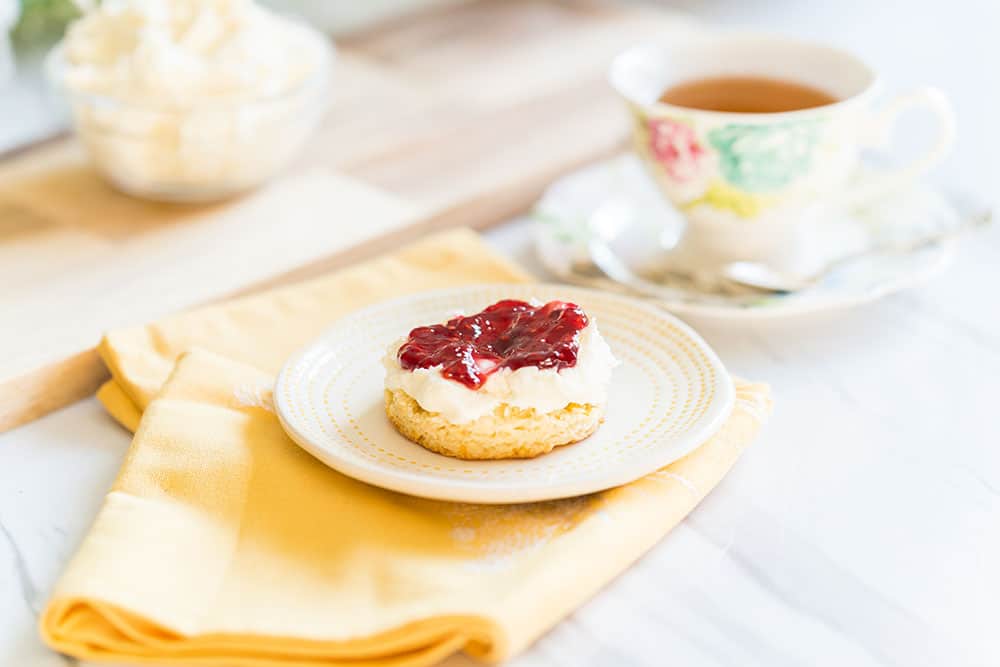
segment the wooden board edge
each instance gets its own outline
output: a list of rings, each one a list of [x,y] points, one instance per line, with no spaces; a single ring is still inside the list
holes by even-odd
[[[41,368],[23,374],[0,384],[0,433],[32,421],[60,408],[92,395],[110,375],[93,347]]]

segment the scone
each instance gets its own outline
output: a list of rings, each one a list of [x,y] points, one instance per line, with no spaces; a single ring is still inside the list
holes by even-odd
[[[402,435],[431,451],[464,459],[532,458],[586,438],[597,430],[603,420],[612,370],[618,363],[594,323],[577,304],[555,301],[542,305],[505,299],[473,315],[456,317],[443,324],[418,327],[390,347],[384,359],[386,415]]]

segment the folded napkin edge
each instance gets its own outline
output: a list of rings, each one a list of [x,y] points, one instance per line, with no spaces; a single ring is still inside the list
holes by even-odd
[[[42,640],[53,649],[80,659],[148,664],[171,664],[191,658],[217,659],[235,667],[245,664],[259,667],[264,660],[283,667],[314,664],[317,656],[332,664],[357,665],[359,661],[377,661],[368,664],[386,665],[434,664],[459,651],[486,662],[498,662],[509,656],[510,642],[503,627],[480,615],[465,613],[440,614],[390,628],[379,633],[357,638],[330,640],[252,633],[213,633],[188,637],[146,620],[137,620],[134,615],[113,604],[72,596],[48,604],[39,617],[37,628]],[[83,624],[92,626],[86,632],[82,628]]]

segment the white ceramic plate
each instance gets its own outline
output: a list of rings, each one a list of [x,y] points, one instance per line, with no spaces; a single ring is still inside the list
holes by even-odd
[[[564,285],[478,285],[424,293],[378,304],[344,318],[312,344],[292,357],[281,370],[275,390],[276,411],[290,437],[321,461],[344,474],[377,486],[413,495],[446,500],[483,503],[529,502],[581,495],[628,483],[671,463],[696,448],[718,429],[733,407],[734,391],[731,379],[713,350],[685,324],[660,310],[628,298]],[[605,422],[592,437],[531,460],[465,461],[432,453],[398,435],[384,413],[382,357],[390,343],[416,326],[443,321],[459,312],[471,313],[503,298],[575,301],[595,319],[621,365],[614,372]]]
[[[599,211],[613,210],[618,221],[615,249],[628,263],[637,266],[654,264],[664,257],[684,226],[679,214],[662,197],[635,156],[626,155],[580,169],[552,184],[534,210],[537,253],[545,267],[558,277],[566,276],[575,260],[585,259],[592,220]],[[846,264],[809,288],[793,294],[762,295],[750,301],[694,292],[686,298],[654,300],[657,304],[678,314],[730,319],[758,319],[793,316],[856,306],[917,285],[943,270],[953,259],[956,242],[952,239],[906,254],[876,256]],[[844,215],[816,226],[815,250],[826,261],[875,244],[925,237],[958,223],[962,216],[950,200],[925,184],[918,183],[880,200],[851,216]]]

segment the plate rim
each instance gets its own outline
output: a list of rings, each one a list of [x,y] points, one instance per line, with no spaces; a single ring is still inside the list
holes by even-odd
[[[483,504],[507,504],[546,501],[585,495],[628,484],[677,461],[698,448],[720,429],[732,412],[736,398],[732,377],[714,349],[688,324],[653,304],[635,298],[583,287],[548,282],[514,283],[483,282],[415,292],[376,302],[347,313],[286,359],[275,381],[274,392],[275,413],[283,430],[293,442],[328,467],[363,483],[408,495],[437,500]],[[336,330],[352,319],[363,317],[367,312],[418,298],[459,294],[485,288],[508,289],[544,288],[579,294],[593,294],[602,298],[623,301],[653,317],[664,319],[680,330],[701,349],[719,380],[715,399],[710,405],[700,427],[680,434],[674,441],[677,452],[658,460],[654,455],[622,467],[617,473],[598,478],[598,482],[586,479],[557,485],[539,485],[523,489],[483,486],[477,479],[434,479],[415,471],[386,469],[375,464],[358,463],[336,456],[334,452],[310,439],[295,426],[285,389],[290,383],[289,376],[308,354]],[[644,460],[652,460],[656,464],[640,465]],[[476,462],[487,466],[490,461]]]

